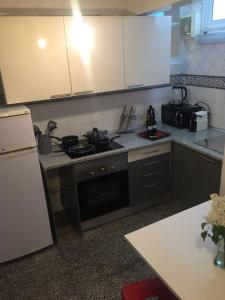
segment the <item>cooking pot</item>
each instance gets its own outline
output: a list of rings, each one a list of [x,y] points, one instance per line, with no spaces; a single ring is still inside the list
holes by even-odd
[[[104,141],[108,139],[107,134],[106,136],[107,132],[107,131],[98,130],[98,128],[93,128],[92,131],[87,132],[87,133],[88,134],[84,135],[88,140],[88,141],[90,144],[94,144],[99,141]]]
[[[79,144],[79,140],[78,136],[72,135],[68,135],[70,136],[65,136],[61,138],[55,136],[51,136],[51,138],[55,139],[61,142],[61,146],[63,150],[64,148],[66,151],[69,147],[74,146]]]
[[[121,137],[120,136],[116,136],[111,138],[108,137],[107,132],[107,131],[98,130],[97,128],[93,128],[93,130],[89,132],[88,131],[86,135],[83,135],[88,139],[88,143],[95,146],[96,150],[96,152],[101,152],[106,151],[110,149],[110,142],[117,138]]]

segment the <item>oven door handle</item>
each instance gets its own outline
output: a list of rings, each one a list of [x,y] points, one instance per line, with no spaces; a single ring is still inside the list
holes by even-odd
[[[179,111],[177,111],[175,115],[175,124],[178,125],[178,119]]]

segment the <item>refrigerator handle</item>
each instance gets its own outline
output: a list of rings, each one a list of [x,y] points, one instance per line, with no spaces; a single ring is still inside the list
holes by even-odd
[[[20,157],[18,156],[22,156],[35,152],[37,152],[37,147],[31,147],[23,149],[22,149],[15,151],[8,152],[4,152],[0,153],[0,160],[4,160],[9,158],[17,156]]]

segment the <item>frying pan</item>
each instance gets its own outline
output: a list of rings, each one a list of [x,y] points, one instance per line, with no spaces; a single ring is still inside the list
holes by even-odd
[[[61,148],[65,149],[66,150],[70,147],[76,145],[80,144],[79,143],[79,139],[78,136],[72,135],[68,135],[70,136],[65,136],[61,138],[54,136],[52,136],[50,137],[59,141],[61,141]]]
[[[95,152],[95,147],[93,145],[87,144],[77,144],[79,145],[75,145],[68,148],[66,152],[71,158],[84,156],[90,154],[91,154]]]

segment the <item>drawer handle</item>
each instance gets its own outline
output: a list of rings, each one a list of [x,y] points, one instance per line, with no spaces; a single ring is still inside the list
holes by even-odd
[[[94,91],[92,90],[85,90],[87,91],[75,92],[73,95],[75,96],[86,95],[94,93]]]
[[[144,155],[146,155],[159,152],[159,149],[157,149],[155,150],[149,151],[144,153]]]
[[[215,160],[211,159],[208,158],[200,155],[200,157],[199,155],[200,159],[204,160],[210,163],[214,164],[217,162]]]
[[[144,86],[144,84],[140,84],[142,83],[138,84],[128,85],[128,88],[136,88]]]
[[[157,171],[155,172],[150,173],[143,175],[146,177],[157,175],[159,175],[161,173]]]
[[[145,189],[148,189],[153,187],[159,185],[159,182],[155,182],[157,183],[152,183],[154,184],[144,186]]]
[[[144,164],[144,166],[147,166],[157,164],[161,162],[159,161],[156,161],[152,162]]]
[[[61,98],[72,97],[72,93],[66,93],[68,94],[64,94],[54,95],[50,96],[50,99],[57,99]]]

